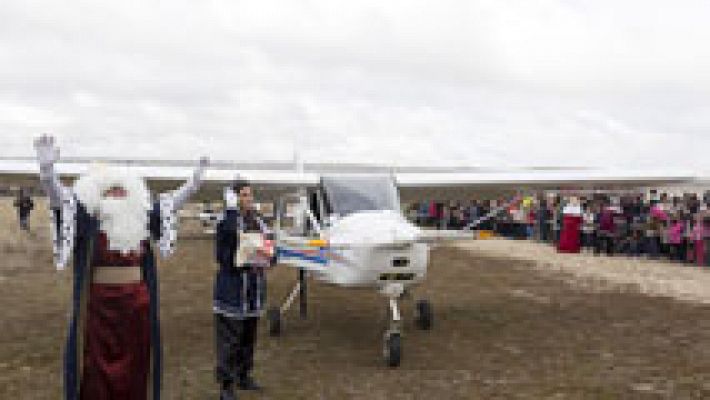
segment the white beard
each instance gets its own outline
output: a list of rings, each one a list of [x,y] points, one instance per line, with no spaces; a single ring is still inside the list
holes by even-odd
[[[136,202],[134,198],[117,199],[113,198],[105,198],[101,200],[98,211],[98,216],[100,223],[100,228],[108,237],[109,250],[120,251],[124,254],[133,251],[139,251],[140,247],[141,241],[148,238],[148,214],[143,204]]]
[[[107,236],[110,250],[119,251],[123,253],[140,250],[141,241],[148,238],[148,212],[150,208],[150,195],[142,179],[124,168],[112,168],[100,166],[92,169],[89,173],[81,176],[74,186],[74,191],[78,199],[86,208],[87,212],[97,217],[100,223],[100,228]],[[123,198],[102,197],[102,192],[114,185],[120,186],[127,191],[127,196]]]

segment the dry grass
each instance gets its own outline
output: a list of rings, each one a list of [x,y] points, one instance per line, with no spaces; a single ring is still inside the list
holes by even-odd
[[[494,241],[462,242],[455,245],[477,255],[484,254],[490,257],[503,257],[532,262],[541,272],[549,274],[564,274],[569,283],[596,290],[610,290],[631,289],[652,296],[664,296],[695,303],[710,304],[710,268],[703,268],[692,265],[660,260],[654,261],[643,258],[596,256],[588,252],[573,254],[558,254],[553,246],[526,241],[492,240]]]
[[[436,322],[432,332],[417,332],[409,319],[405,327],[403,366],[397,370],[384,367],[380,357],[385,302],[372,291],[349,291],[317,284],[312,284],[310,320],[300,321],[293,312],[286,321],[284,336],[273,340],[260,331],[255,374],[266,387],[264,393],[240,396],[247,399],[430,399],[653,398],[710,398],[710,309],[706,306],[617,290],[594,292],[568,284],[557,275],[541,274],[533,262],[487,253],[474,257],[467,251],[440,248],[433,253],[431,276],[417,294],[429,296],[436,309]],[[19,232],[7,206],[0,203],[0,242],[11,246],[0,254],[0,303],[4,305],[0,323],[0,399],[59,399],[60,365],[69,296],[69,272],[57,273],[50,264],[50,246],[40,213],[35,213],[32,235]],[[213,272],[212,243],[208,240],[183,240],[175,257],[161,263],[161,307],[165,344],[165,399],[217,399],[212,373],[213,361],[211,290]],[[270,298],[277,300],[285,294],[295,275],[292,270],[280,269],[270,273]],[[411,304],[405,305],[405,316],[411,317]]]

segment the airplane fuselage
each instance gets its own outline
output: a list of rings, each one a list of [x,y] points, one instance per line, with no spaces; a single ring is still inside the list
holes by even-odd
[[[327,253],[328,265],[314,274],[315,278],[325,282],[348,287],[369,287],[382,289],[393,284],[400,284],[406,287],[419,283],[425,278],[428,262],[429,248],[427,244],[414,242],[419,235],[420,229],[405,219],[398,211],[361,211],[334,220],[323,229],[322,236],[326,238],[331,246]]]

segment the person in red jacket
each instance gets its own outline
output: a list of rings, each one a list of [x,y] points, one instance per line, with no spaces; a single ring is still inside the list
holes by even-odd
[[[563,208],[562,223],[558,248],[558,252],[569,253],[578,253],[580,250],[580,236],[582,220],[582,210],[578,199],[573,197],[567,205]]]

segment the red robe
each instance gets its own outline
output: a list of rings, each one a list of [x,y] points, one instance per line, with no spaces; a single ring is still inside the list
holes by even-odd
[[[149,306],[150,302],[148,290],[144,281],[125,284],[108,284],[90,283],[85,326],[83,364],[80,394],[81,400],[147,400],[151,353]],[[141,245],[141,252],[123,254],[117,251],[109,250],[106,235],[100,232],[91,267],[106,266],[139,266],[147,243]]]
[[[560,235],[560,239],[558,247],[558,251],[562,253],[580,253],[580,229],[582,222],[582,218],[580,215],[572,214],[563,214],[562,229]]]

